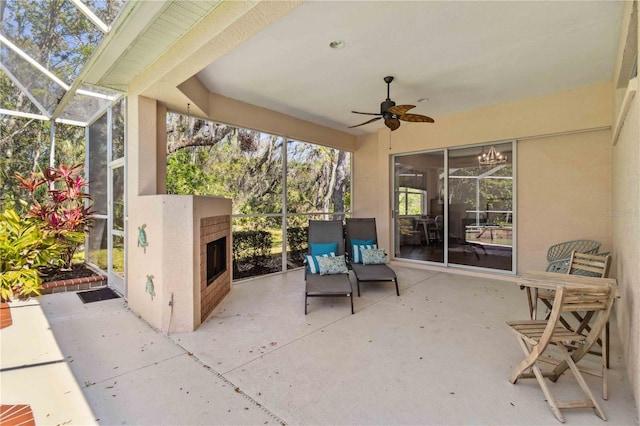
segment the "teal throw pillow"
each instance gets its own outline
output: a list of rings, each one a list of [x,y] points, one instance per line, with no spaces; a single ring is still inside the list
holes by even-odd
[[[332,243],[310,243],[310,254],[313,256],[317,256],[332,253],[337,253],[338,249],[338,242]]]
[[[320,275],[328,275],[348,273],[348,270],[346,264],[345,259],[343,255],[339,256],[333,257],[317,257],[319,267]]]
[[[375,243],[375,238],[371,238],[371,239],[364,240],[356,239],[352,239],[351,238],[350,243],[352,247],[351,256],[351,261],[354,263],[362,263],[361,259],[361,255],[362,254],[357,251],[356,246],[367,245],[371,245]],[[355,260],[358,259],[357,261]]]

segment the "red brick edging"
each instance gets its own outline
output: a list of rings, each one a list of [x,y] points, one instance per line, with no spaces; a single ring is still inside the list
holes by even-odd
[[[86,290],[106,286],[107,284],[107,275],[100,275],[98,276],[84,277],[45,283],[43,284],[41,292],[43,294],[47,294],[71,291]]]
[[[0,424],[8,426],[35,426],[35,422],[32,410],[30,405],[19,404],[21,405],[0,405]]]
[[[10,308],[9,304],[5,302],[1,302],[0,305],[0,329],[3,329],[12,325],[12,317]]]

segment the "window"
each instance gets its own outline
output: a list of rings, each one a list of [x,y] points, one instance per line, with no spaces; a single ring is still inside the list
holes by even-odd
[[[412,188],[400,187],[399,190],[399,214],[403,216],[416,215],[422,215],[426,213],[425,201],[427,197],[426,191],[418,190]]]
[[[302,266],[302,256],[307,250],[306,228],[309,219],[343,218],[350,212],[351,155],[347,152],[265,133],[169,113],[167,117],[167,193],[224,196],[233,200],[233,278],[238,279],[272,273]]]

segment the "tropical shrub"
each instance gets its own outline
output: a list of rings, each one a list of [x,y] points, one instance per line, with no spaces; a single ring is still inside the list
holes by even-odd
[[[234,271],[239,271],[240,265],[244,263],[250,263],[260,265],[265,262],[271,253],[272,243],[272,235],[268,231],[258,230],[242,231],[233,232],[233,261]]]
[[[303,227],[291,227],[287,229],[287,241],[289,248],[289,252],[288,254],[290,263],[294,264],[297,266],[303,266],[304,256],[308,250],[308,226]]]
[[[30,193],[31,201],[28,217],[38,220],[45,231],[52,233],[56,241],[62,248],[61,254],[64,268],[70,269],[74,253],[84,241],[85,235],[93,218],[91,210],[85,201],[91,198],[84,190],[88,183],[81,174],[82,165],[78,164],[70,167],[62,165],[58,168],[50,167],[38,173],[32,173],[29,178],[25,178],[18,174],[16,176],[22,186]]]
[[[40,229],[38,221],[32,218],[22,218],[11,208],[7,208],[0,216],[0,283],[2,300],[11,300],[15,295],[22,296],[29,296],[33,294],[40,294],[42,279],[39,274],[38,269],[45,266],[56,266],[60,261],[60,254],[62,247],[56,243],[54,234]]]

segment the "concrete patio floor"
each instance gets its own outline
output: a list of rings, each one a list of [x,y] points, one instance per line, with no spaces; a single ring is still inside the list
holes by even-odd
[[[122,299],[83,304],[75,293],[52,294],[15,305],[33,327],[29,334],[6,334],[11,327],[2,331],[2,404],[31,403],[37,424],[151,424],[155,425],[228,424],[305,424],[322,425],[381,424],[558,424],[534,379],[520,381],[514,386],[507,380],[512,369],[523,357],[520,347],[504,321],[527,317],[526,294],[511,282],[395,266],[399,278],[401,297],[396,296],[392,284],[362,284],[362,297],[354,297],[356,315],[351,315],[348,298],[310,298],[308,316],[304,315],[304,280],[302,270],[233,284],[233,290],[196,332],[165,335],[164,330],[156,331],[130,311]],[[638,425],[637,411],[623,365],[621,346],[614,326],[612,336],[609,401],[599,399],[611,425]],[[563,410],[568,425],[604,424],[591,409]],[[576,381],[567,373],[550,388],[558,398],[581,397]],[[601,395],[601,379],[585,376],[595,395]],[[18,361],[16,347],[38,354],[27,361]],[[600,360],[589,356],[594,366]],[[14,368],[22,363],[33,367]]]

